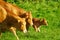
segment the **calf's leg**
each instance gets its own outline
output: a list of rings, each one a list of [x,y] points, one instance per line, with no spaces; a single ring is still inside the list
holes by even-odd
[[[39,26],[38,28],[36,25],[33,25],[34,28],[36,32],[40,32]]]

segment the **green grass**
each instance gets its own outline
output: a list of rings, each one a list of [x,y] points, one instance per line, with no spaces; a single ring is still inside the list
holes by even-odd
[[[22,31],[17,31],[17,35],[19,36],[20,40],[60,40],[60,1],[55,1],[57,0],[53,1],[52,0],[48,2],[49,1],[44,1],[44,0],[39,2],[37,1],[31,1],[31,0],[27,2],[28,1],[21,1],[23,0],[19,1],[19,0],[16,1],[12,0],[14,1],[7,0],[7,2],[9,2],[13,4],[15,4],[20,7],[26,10],[27,11],[31,11],[32,12],[32,16],[38,18],[46,18],[46,20],[47,20],[49,25],[47,26],[43,26],[40,28],[41,32],[35,32],[35,30],[31,27],[30,26],[29,33],[27,35],[21,32]],[[16,40],[15,36],[10,32],[4,32],[6,33],[2,33],[2,38],[1,36],[0,40]]]

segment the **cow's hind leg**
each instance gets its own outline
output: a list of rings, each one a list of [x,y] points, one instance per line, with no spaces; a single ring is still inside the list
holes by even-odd
[[[16,33],[16,28],[12,27],[10,29],[11,33],[12,31],[13,33],[17,39],[18,40],[19,40],[19,39]]]

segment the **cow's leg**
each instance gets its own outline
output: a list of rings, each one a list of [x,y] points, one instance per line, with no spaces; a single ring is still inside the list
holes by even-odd
[[[17,39],[18,40],[19,40],[19,38],[16,33],[16,28],[12,27],[10,29],[11,33],[12,31],[13,33]]]

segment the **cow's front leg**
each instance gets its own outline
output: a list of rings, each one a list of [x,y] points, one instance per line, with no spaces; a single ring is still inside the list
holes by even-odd
[[[11,33],[12,31],[13,33],[17,39],[18,40],[19,40],[19,38],[16,33],[16,28],[12,27],[10,29]]]

